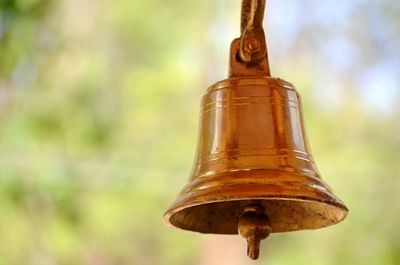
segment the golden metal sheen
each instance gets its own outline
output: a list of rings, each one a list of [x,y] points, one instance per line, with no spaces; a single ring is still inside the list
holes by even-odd
[[[210,86],[201,101],[199,135],[196,155],[192,171],[187,183],[164,216],[166,223],[181,229],[203,233],[224,234],[240,234],[248,241],[248,256],[252,259],[258,259],[259,253],[260,241],[268,237],[270,233],[277,233],[320,228],[339,223],[347,216],[348,210],[341,200],[334,195],[330,187],[322,180],[311,153],[305,130],[300,96],[292,84],[281,79],[270,77],[267,53],[261,58],[252,58],[248,63],[241,58],[241,50],[247,26],[255,23],[243,23],[248,17],[248,10],[261,11],[253,6],[264,6],[266,1],[244,0],[242,15],[242,37],[234,40],[231,46],[229,78]],[[259,43],[266,40],[252,35]]]

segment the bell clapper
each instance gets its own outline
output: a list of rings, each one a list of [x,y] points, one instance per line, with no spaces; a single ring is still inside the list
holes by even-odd
[[[271,225],[267,215],[265,209],[262,205],[257,204],[253,204],[244,208],[244,214],[239,218],[238,227],[238,233],[245,238],[246,238],[248,246],[247,250],[247,254],[250,258],[254,260],[258,259],[260,250],[260,244],[261,240],[266,239],[271,232]]]

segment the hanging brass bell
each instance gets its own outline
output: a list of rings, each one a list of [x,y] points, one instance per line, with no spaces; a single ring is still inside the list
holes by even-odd
[[[269,68],[262,22],[265,1],[252,1],[259,3],[248,6],[250,0],[243,0],[242,17],[242,37],[233,41],[231,49],[229,78],[215,84],[208,89],[202,100],[200,112],[200,126],[196,158],[188,182],[164,216],[166,223],[182,229],[203,233],[224,234],[240,234],[248,240],[248,256],[253,259],[258,259],[260,241],[272,233],[321,228],[338,223],[346,217],[348,210],[341,200],[334,195],[331,189],[321,178],[311,153],[305,130],[300,97],[292,83],[269,76]]]

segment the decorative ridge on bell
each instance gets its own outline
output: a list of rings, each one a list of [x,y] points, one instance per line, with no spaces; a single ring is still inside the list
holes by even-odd
[[[260,242],[272,233],[285,232],[321,228],[341,222],[347,216],[348,210],[342,201],[334,195],[331,189],[321,178],[313,158],[306,135],[300,97],[293,85],[281,79],[270,77],[266,40],[262,24],[266,0],[242,0],[241,37],[231,43],[229,78],[218,82],[209,88],[203,97],[200,110],[199,136],[195,161],[188,182],[164,216],[166,223],[181,229],[203,233],[226,234],[239,234],[246,238],[248,245],[247,255],[252,259],[258,259]]]

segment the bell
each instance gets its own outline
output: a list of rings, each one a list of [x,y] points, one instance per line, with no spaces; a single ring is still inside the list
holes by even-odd
[[[246,238],[248,245],[248,254],[251,259],[258,259],[260,242],[271,233],[276,233],[321,228],[338,223],[346,217],[348,210],[341,200],[333,194],[332,190],[321,178],[311,153],[305,130],[300,97],[294,86],[290,83],[270,76],[262,23],[265,1],[255,0],[244,0],[242,10],[242,36],[232,42],[231,49],[229,78],[210,86],[203,97],[200,110],[200,125],[197,152],[192,171],[187,184],[180,193],[177,199],[164,215],[166,223],[181,229],[203,233],[224,234],[239,234]]]

